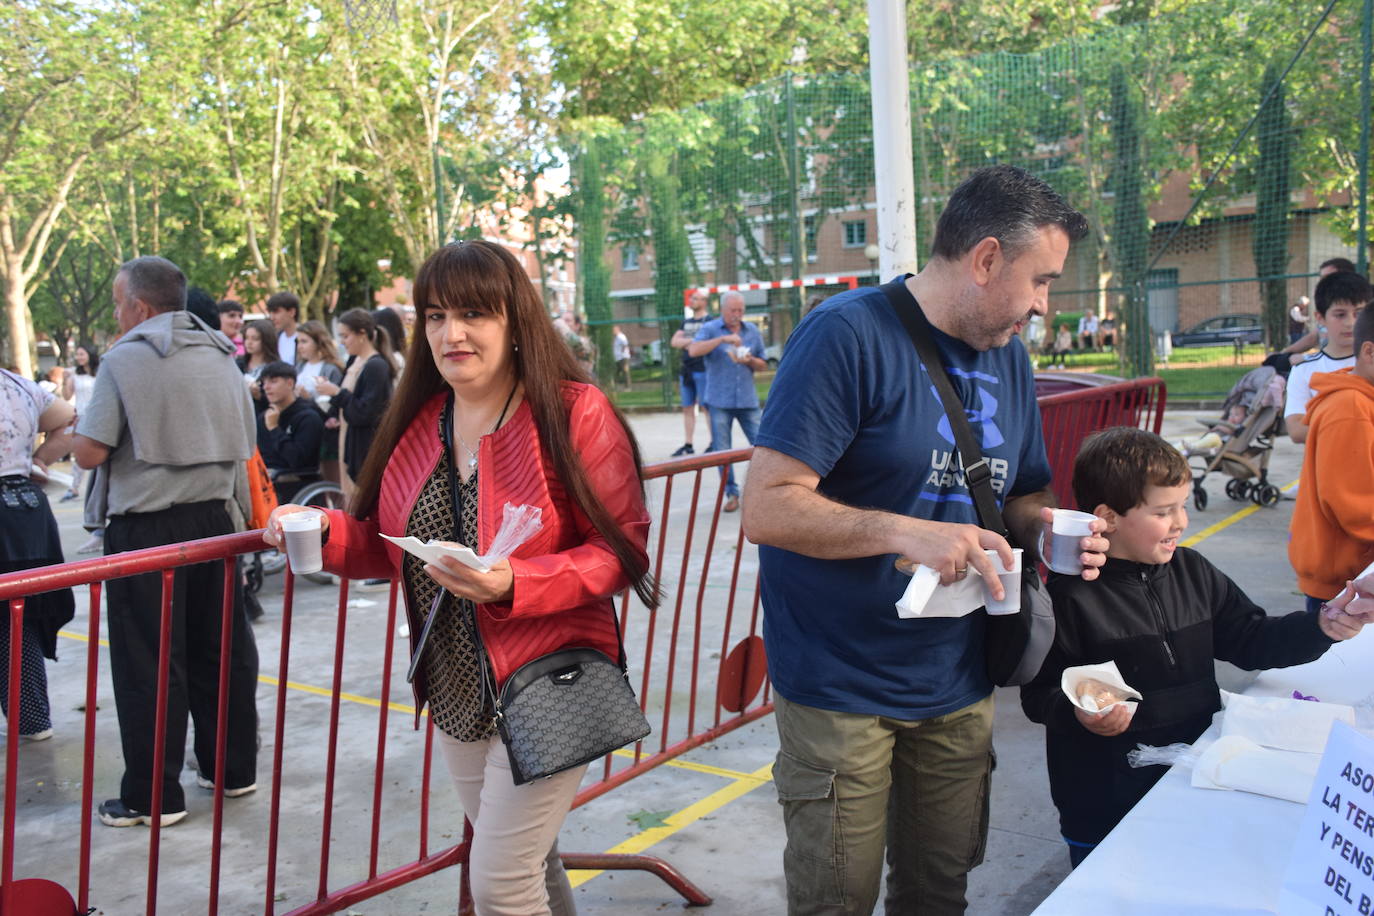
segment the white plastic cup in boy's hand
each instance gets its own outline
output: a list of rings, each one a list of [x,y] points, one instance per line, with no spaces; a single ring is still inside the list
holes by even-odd
[[[1096,520],[1096,516],[1089,513],[1067,509],[1054,509],[1047,564],[1054,572],[1069,575],[1079,575],[1083,571],[1081,539],[1092,534],[1091,524]]]
[[[1011,567],[1005,567],[998,552],[994,550],[985,550],[988,559],[997,573],[1004,591],[1004,597],[999,601],[993,598],[989,584],[985,582],[984,587],[986,599],[985,610],[990,615],[1008,615],[1018,613],[1020,609],[1022,560],[1023,552],[1022,548],[1012,548],[1013,560]]]
[[[295,576],[319,572],[322,568],[322,515],[316,510],[291,512],[277,518],[283,533],[285,546],[291,570]]]

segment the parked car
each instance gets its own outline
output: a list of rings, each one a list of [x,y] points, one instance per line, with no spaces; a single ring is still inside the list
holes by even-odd
[[[1226,344],[1239,340],[1246,344],[1257,344],[1263,341],[1263,331],[1260,321],[1260,316],[1255,314],[1236,314],[1218,316],[1205,320],[1187,331],[1171,335],[1174,348]]]

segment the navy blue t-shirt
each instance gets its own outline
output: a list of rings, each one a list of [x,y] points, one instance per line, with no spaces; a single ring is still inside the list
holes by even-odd
[[[978,524],[945,412],[904,328],[880,289],[870,287],[839,294],[812,311],[795,331],[770,392],[755,443],[798,459],[820,475],[817,492],[850,506],[879,509],[937,521]],[[824,561],[766,545],[759,550],[768,664],[774,688],[788,700],[822,709],[912,719],[944,715],[979,700],[991,691],[984,660],[982,612],[958,618],[900,619],[894,607],[910,579],[894,568],[895,555]],[[998,501],[1046,488],[1051,480],[1029,359],[1018,338],[1001,348],[981,353],[932,327],[934,339],[991,468]]]

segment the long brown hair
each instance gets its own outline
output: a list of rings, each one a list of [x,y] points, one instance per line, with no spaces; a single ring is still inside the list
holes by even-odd
[[[257,332],[260,342],[260,356],[262,366],[280,360],[278,345],[278,333],[271,321],[264,319],[256,319],[246,323],[241,331],[245,334],[251,329]],[[243,362],[245,370],[252,365],[252,356],[245,351]]]
[[[554,330],[540,298],[516,258],[499,245],[483,241],[470,241],[444,246],[432,254],[419,269],[414,282],[414,301],[420,317],[428,307],[493,312],[504,315],[516,350],[513,355],[516,375],[524,385],[524,397],[529,406],[544,454],[551,461],[558,478],[576,506],[582,510],[610,546],[640,599],[651,608],[659,603],[661,593],[648,568],[648,562],[597,497],[571,441],[567,408],[560,388],[564,381],[582,381],[586,378],[567,345]],[[449,388],[430,353],[427,334],[413,333],[402,378],[375,435],[358,480],[350,510],[358,519],[372,515],[378,502],[383,472],[400,438],[423,407],[438,393]],[[630,444],[638,485],[643,493],[641,458],[637,442],[622,413],[610,405]]]
[[[302,333],[311,339],[315,346],[319,358],[324,362],[342,369],[342,364],[339,358],[337,349],[333,339],[325,325],[317,320],[309,320],[298,325],[297,332]]]
[[[338,322],[347,327],[353,333],[367,337],[380,356],[386,361],[389,378],[395,378],[395,362],[392,356],[394,352],[388,334],[379,328],[370,313],[360,308],[356,308],[347,311],[338,317]]]

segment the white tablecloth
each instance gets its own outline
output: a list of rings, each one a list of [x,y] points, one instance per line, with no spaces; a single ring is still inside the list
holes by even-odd
[[[1200,916],[1204,914],[1268,914],[1276,913],[1278,896],[1303,810],[1301,805],[1241,792],[1198,790],[1190,785],[1191,771],[1173,767],[1091,855],[1035,911],[1035,916]],[[1321,659],[1307,665],[1263,672],[1245,693],[1258,696],[1290,696],[1295,689],[1324,701],[1357,705],[1374,691],[1374,632],[1364,632],[1352,640],[1333,646]],[[1216,724],[1199,740],[1214,740],[1220,733]]]

